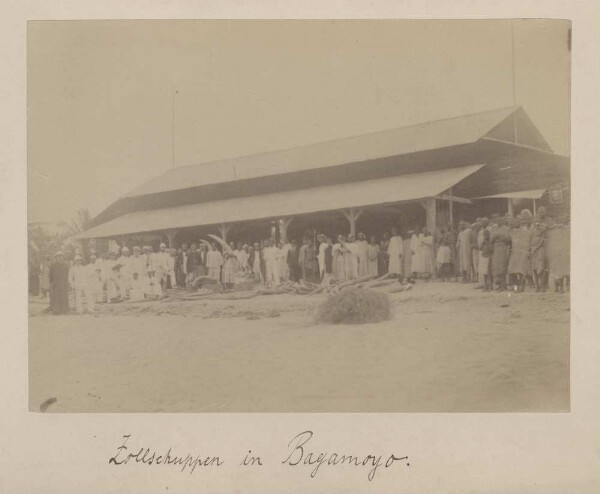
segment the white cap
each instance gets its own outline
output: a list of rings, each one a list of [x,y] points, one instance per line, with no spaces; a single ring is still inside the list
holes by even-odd
[[[75,255],[74,260],[74,261],[78,260],[82,260],[82,257],[79,255]]]
[[[160,246],[161,247],[166,247],[166,244],[165,243],[161,243]]]

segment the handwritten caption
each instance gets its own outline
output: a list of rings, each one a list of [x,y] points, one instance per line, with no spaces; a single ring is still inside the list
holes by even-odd
[[[345,468],[352,467],[364,470],[369,481],[373,481],[378,471],[391,468],[410,467],[408,456],[399,456],[394,453],[380,455],[376,454],[351,454],[335,452],[313,451],[310,443],[314,435],[313,431],[307,430],[294,436],[288,443],[280,458],[275,460],[284,465],[297,468],[305,468],[312,479],[324,468]],[[239,459],[227,460],[219,456],[206,456],[189,453],[185,455],[177,454],[170,448],[162,453],[148,447],[134,445],[134,440],[131,434],[122,435],[122,443],[116,448],[116,452],[108,461],[109,465],[120,466],[137,464],[152,465],[167,465],[192,474],[199,468],[219,468],[230,462],[234,465],[241,468],[257,468],[264,467],[271,463],[251,451],[241,454]]]

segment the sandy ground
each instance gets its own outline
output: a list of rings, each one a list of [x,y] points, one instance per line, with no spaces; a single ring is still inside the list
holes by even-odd
[[[361,325],[315,325],[313,311],[325,296],[274,295],[234,301],[218,300],[102,305],[96,315],[74,315],[56,316],[39,313],[45,306],[38,299],[30,302],[29,342],[30,410],[37,411],[48,398],[57,398],[47,412],[478,412],[569,411],[569,294],[511,294],[483,293],[469,285],[431,282],[415,285],[412,291],[392,294],[393,318],[385,323]]]

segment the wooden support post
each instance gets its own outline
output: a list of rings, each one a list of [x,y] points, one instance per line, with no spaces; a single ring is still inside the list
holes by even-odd
[[[421,201],[420,203],[425,210],[426,214],[426,227],[433,239],[432,248],[433,252],[432,253],[434,261],[435,259],[435,254],[437,250],[436,241],[437,219],[436,212],[437,214],[437,200],[434,196]],[[437,278],[436,277],[435,267],[432,274],[433,279]],[[451,204],[452,200],[453,199],[449,199]]]
[[[279,234],[280,242],[285,245],[286,244],[288,239],[287,236],[287,230],[289,226],[293,219],[293,217],[288,217],[290,218],[282,218],[278,220]]]
[[[227,235],[230,229],[231,225],[229,224],[222,224],[217,227],[220,237],[224,240],[222,241],[227,242]]]
[[[533,214],[534,218],[536,217],[537,213],[536,203],[536,199],[534,197],[533,202]]]
[[[350,224],[350,235],[356,237],[356,223],[363,211],[362,209],[352,208],[348,210],[343,212],[344,215],[348,220]]]
[[[426,213],[426,228],[430,231],[432,235],[435,234],[436,228],[436,198],[427,198],[421,203],[425,209]]]
[[[512,200],[511,198],[507,198],[507,210],[510,215],[513,216],[513,205]]]
[[[177,230],[173,229],[168,229],[165,233],[167,237],[169,249],[175,248],[174,247],[174,241],[177,234]]]

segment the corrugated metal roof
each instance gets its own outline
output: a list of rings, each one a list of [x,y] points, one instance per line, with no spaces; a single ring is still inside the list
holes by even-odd
[[[439,120],[373,133],[260,154],[249,155],[202,164],[186,166],[172,169],[131,191],[125,197],[144,195],[207,185],[342,165],[464,144],[472,143],[484,136],[518,109],[516,106],[498,109]]]
[[[526,199],[540,199],[543,195],[547,189],[545,187],[544,189],[524,190],[525,191],[509,192],[491,195],[479,197],[474,198],[476,199],[482,199],[503,198]]]
[[[324,186],[306,189],[194,204],[169,208],[139,211],[126,214],[84,232],[75,238],[96,238],[195,226],[274,218],[359,207],[413,200],[435,196],[446,190],[481,168],[484,165],[472,165],[464,167],[410,174],[389,178],[371,180],[346,184]]]

